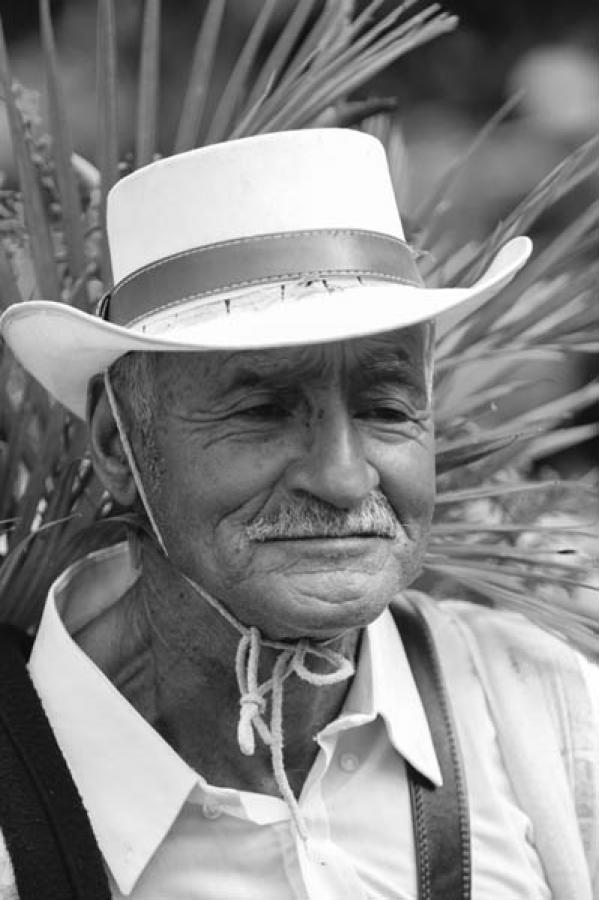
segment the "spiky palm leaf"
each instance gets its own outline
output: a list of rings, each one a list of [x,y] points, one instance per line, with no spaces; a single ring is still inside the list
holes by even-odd
[[[523,535],[565,534],[566,525],[544,525],[542,515],[557,494],[581,489],[570,483],[532,483],[526,480],[527,467],[539,449],[584,439],[588,431],[566,425],[573,409],[598,395],[594,385],[493,428],[484,422],[488,406],[523,385],[521,366],[532,360],[597,350],[599,339],[588,314],[592,279],[580,253],[597,225],[597,210],[591,207],[528,267],[514,285],[439,333],[437,380],[439,503],[425,570],[425,586],[459,585],[475,599],[521,609],[591,652],[598,652],[597,620],[557,606],[543,585],[576,587],[588,563],[583,557],[522,546]],[[456,20],[433,5],[411,14],[411,1],[381,19],[374,16],[383,0],[374,0],[355,18],[345,0],[299,0],[262,66],[256,61],[277,0],[264,3],[211,116],[206,101],[226,0],[210,0],[198,35],[173,150],[177,152],[216,140],[285,128],[353,123],[388,105],[388,101],[351,101],[351,93],[404,53],[453,28]],[[11,302],[45,295],[90,310],[111,278],[103,225],[107,190],[120,177],[114,0],[98,0],[98,170],[72,154],[48,1],[40,0],[43,49],[47,76],[50,141],[20,103],[0,28],[0,76],[8,109],[21,193],[4,195],[0,258],[0,310]],[[127,516],[117,515],[95,479],[87,456],[85,428],[52,401],[4,349],[0,358],[0,538],[0,617],[30,628],[36,624],[49,583],[67,564],[97,546],[116,540],[128,525]],[[589,175],[596,147],[589,143],[568,159],[465,257],[437,243],[453,182],[460,174],[459,166],[435,189],[421,211],[422,225],[413,242],[426,252],[422,259],[430,283],[473,279],[504,239],[529,227],[541,212]],[[155,156],[158,113],[159,0],[145,0],[134,164],[143,165]],[[489,369],[475,381],[458,377],[461,370],[487,359]],[[560,551],[581,539],[570,530]],[[527,495],[542,498],[534,505],[522,503]]]

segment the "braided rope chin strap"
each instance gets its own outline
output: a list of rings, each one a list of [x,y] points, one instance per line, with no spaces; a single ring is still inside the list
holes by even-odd
[[[257,627],[244,625],[214,597],[185,575],[180,573],[187,583],[241,635],[237,648],[235,668],[240,695],[240,710],[237,729],[238,746],[244,755],[250,756],[255,753],[255,732],[270,749],[273,774],[282,797],[286,803],[298,834],[305,843],[308,839],[307,828],[286,774],[284,765],[283,704],[284,682],[293,673],[303,681],[316,686],[325,686],[346,680],[354,674],[353,662],[325,645],[331,641],[315,642],[304,639],[292,643],[265,639]],[[149,502],[110,380],[108,370],[104,371],[104,383],[108,400],[128,463],[142,503],[159,545],[168,559],[167,550]],[[260,684],[258,680],[261,646],[280,651],[273,667],[271,677]],[[312,656],[328,663],[331,669],[324,673],[312,672],[306,665],[306,656]],[[268,726],[263,718],[267,708],[267,696],[271,693],[270,722]]]
[[[257,627],[242,625],[219,601],[190,579],[183,575],[192,588],[241,635],[237,648],[235,669],[240,696],[240,710],[237,729],[238,746],[244,755],[250,756],[255,753],[255,733],[270,750],[273,774],[282,797],[287,805],[299,836],[306,842],[308,833],[296,799],[291,788],[284,766],[283,703],[285,680],[292,674],[315,686],[325,686],[347,680],[355,673],[352,662],[323,643],[303,639],[293,643],[265,639]],[[271,677],[260,684],[258,678],[261,650],[263,646],[280,651],[273,667]],[[306,664],[307,655],[328,662],[332,670],[324,673],[311,671]],[[267,708],[267,696],[271,693],[270,721],[268,726],[263,718]]]

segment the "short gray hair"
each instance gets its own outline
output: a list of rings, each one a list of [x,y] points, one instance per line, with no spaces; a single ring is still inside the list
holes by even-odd
[[[138,426],[144,438],[147,430],[153,428],[153,423],[157,398],[155,384],[156,354],[145,352],[131,352],[116,360],[110,368],[109,375],[113,389],[117,398],[127,425],[131,429]]]
[[[143,352],[135,351],[122,356],[110,367],[109,375],[126,431],[135,453],[136,461],[148,478],[153,488],[158,486],[163,469],[163,461],[157,445],[155,422],[158,411],[158,393],[156,389],[156,371],[159,354],[154,352]]]

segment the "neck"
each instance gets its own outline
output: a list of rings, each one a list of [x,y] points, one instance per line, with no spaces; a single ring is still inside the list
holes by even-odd
[[[273,776],[269,750],[257,736],[255,754],[244,757],[238,746],[239,690],[235,673],[235,658],[241,634],[199,595],[160,554],[144,549],[142,575],[123,600],[111,608],[110,615],[77,637],[83,649],[89,654],[131,704],[147,719],[182,757],[211,784],[276,795],[280,793]],[[283,728],[285,739],[285,769],[293,792],[298,796],[318,749],[313,737],[338,715],[349,686],[348,681],[325,685],[312,685],[293,674],[284,681]],[[357,652],[359,632],[355,630],[326,645],[353,661]],[[258,683],[268,680],[280,651],[262,645]],[[310,656],[310,669],[326,671],[327,663]],[[269,720],[270,702],[264,717]]]

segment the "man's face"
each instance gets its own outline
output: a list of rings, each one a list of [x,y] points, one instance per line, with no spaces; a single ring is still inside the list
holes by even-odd
[[[371,621],[415,576],[423,553],[434,501],[433,433],[427,388],[426,332],[421,326],[382,335],[332,344],[260,351],[170,354],[159,357],[156,373],[155,445],[160,461],[158,477],[144,477],[144,453],[137,451],[150,502],[173,563],[221,600],[243,623],[257,625],[269,638],[326,637]]]

